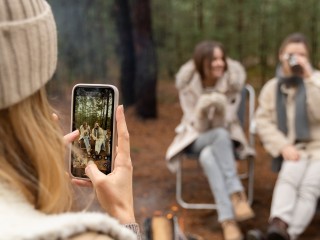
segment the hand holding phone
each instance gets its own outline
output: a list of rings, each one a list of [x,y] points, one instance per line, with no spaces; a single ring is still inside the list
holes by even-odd
[[[118,150],[114,162],[114,171],[108,175],[103,174],[94,163],[90,162],[89,163],[85,170],[87,175],[91,180],[91,182],[81,180],[76,178],[72,179],[72,182],[77,185],[86,187],[93,186],[96,192],[98,200],[102,207],[104,209],[111,215],[118,219],[123,224],[131,223],[135,222],[133,203],[132,178],[132,166],[130,154],[130,148],[129,135],[126,124],[123,110],[123,106],[119,106],[116,111],[117,132],[118,138],[117,136]]]
[[[89,161],[93,161],[101,172],[108,174],[112,172],[115,153],[116,132],[115,117],[115,113],[118,102],[119,95],[116,87],[112,85],[94,84],[78,84],[73,87],[72,94],[71,129],[71,131],[79,130],[80,137],[73,142],[70,154],[70,165],[69,167],[71,176],[77,178],[89,180],[89,179],[85,172],[85,169]]]

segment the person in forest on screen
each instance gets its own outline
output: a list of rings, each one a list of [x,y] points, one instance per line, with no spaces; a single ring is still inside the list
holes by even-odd
[[[90,126],[86,123],[88,122],[82,122],[84,123],[80,126],[79,130],[80,136],[78,142],[79,140],[79,144],[82,139],[83,139],[86,149],[88,156],[92,155],[90,153],[91,149],[90,140]]]
[[[266,236],[255,230],[249,231],[248,236],[252,240],[256,239],[281,240],[295,240],[302,234],[313,218],[320,194],[320,110],[319,106],[320,100],[320,73],[311,66],[309,59],[309,50],[306,37],[300,33],[293,33],[285,38],[279,50],[279,66],[276,72],[276,76],[264,85],[259,96],[259,104],[255,117],[257,132],[265,148],[273,158],[272,166],[274,171],[280,171],[273,192],[269,222]]]
[[[91,135],[91,137],[94,142],[95,150],[95,154],[96,156],[99,155],[102,148],[103,146],[105,149],[105,135],[106,135],[104,130],[100,127],[98,122],[95,122],[94,127],[92,130]]]
[[[223,46],[220,42],[208,41],[202,41],[195,47],[193,58],[187,62],[181,67],[176,76],[176,86],[179,92],[180,104],[183,111],[183,116],[180,124],[176,129],[176,136],[167,151],[166,156],[169,169],[175,172],[176,168],[175,159],[181,152],[186,152],[199,154],[199,160],[207,177],[213,195],[217,205],[218,219],[222,226],[224,238],[226,240],[241,240],[243,236],[237,222],[252,218],[254,213],[249,204],[242,184],[237,173],[235,158],[236,151],[239,159],[254,153],[249,147],[237,116],[238,108],[241,98],[241,92],[245,84],[246,74],[242,65],[238,62],[227,57]]]
[[[46,84],[51,78],[56,68],[57,58],[57,35],[55,21],[49,4],[44,0],[0,0],[0,239],[82,239],[102,239],[106,240],[115,239],[140,239],[139,227],[135,221],[132,190],[132,165],[130,155],[130,148],[129,137],[122,105],[116,109],[116,118],[118,134],[118,150],[114,163],[114,171],[108,175],[103,174],[92,161],[84,170],[92,182],[73,179],[74,183],[86,186],[93,186],[100,204],[105,211],[100,213],[86,212],[74,212],[72,208],[73,198],[70,177],[66,174],[65,163],[66,144],[76,140],[79,136],[78,130],[63,137],[61,130],[48,100],[45,88]]]

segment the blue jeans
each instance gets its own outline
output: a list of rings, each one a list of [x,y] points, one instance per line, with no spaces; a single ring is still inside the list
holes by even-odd
[[[89,153],[89,152],[91,148],[89,140],[89,136],[84,136],[83,138],[86,148],[87,152]]]
[[[234,219],[234,215],[233,208],[230,197],[232,193],[243,191],[243,187],[237,173],[233,149],[233,145],[227,130],[223,128],[215,128],[200,135],[189,148],[187,149],[193,153],[199,154],[199,160],[207,178],[214,198],[217,205],[218,218],[219,222],[222,222],[229,219]]]

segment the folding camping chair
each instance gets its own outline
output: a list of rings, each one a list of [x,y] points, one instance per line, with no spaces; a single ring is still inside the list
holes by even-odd
[[[254,88],[250,84],[246,84],[242,92],[242,99],[240,103],[239,108],[238,114],[240,122],[247,135],[249,145],[254,149],[255,144],[254,133],[252,130],[253,119],[255,107],[255,92]],[[183,186],[183,182],[182,178],[183,172],[183,161],[189,158],[193,158],[196,156],[191,156],[186,153],[182,153],[179,157],[178,162],[178,169],[176,175],[176,199],[178,204],[182,207],[186,209],[215,209],[217,208],[216,204],[212,203],[193,203],[185,201],[182,196]],[[247,179],[247,191],[248,201],[251,205],[253,201],[254,179],[254,156],[250,156],[240,161],[247,161],[247,167],[246,172],[239,174],[240,179]]]

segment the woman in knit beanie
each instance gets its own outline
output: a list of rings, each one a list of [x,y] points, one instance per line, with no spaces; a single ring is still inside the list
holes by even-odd
[[[132,194],[132,168],[127,129],[122,106],[118,107],[116,115],[118,132],[118,152],[115,162],[115,171],[107,176],[100,172],[94,163],[85,168],[97,194],[98,200],[107,213],[70,213],[73,198],[69,179],[66,175],[64,167],[65,141],[69,142],[75,140],[80,133],[74,132],[64,138],[57,122],[52,117],[53,110],[48,101],[45,90],[45,85],[51,78],[56,68],[57,56],[57,37],[55,21],[49,4],[43,0],[0,0],[0,175],[0,239],[92,239],[99,236],[103,239],[140,239],[138,226],[135,222]]]

